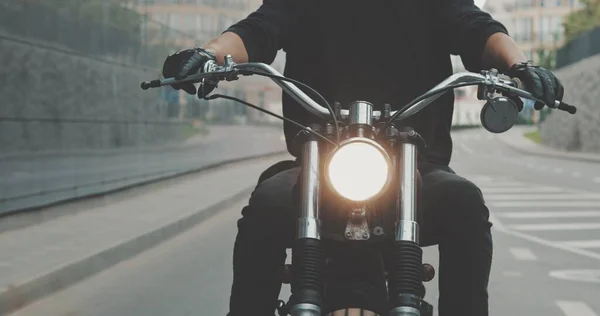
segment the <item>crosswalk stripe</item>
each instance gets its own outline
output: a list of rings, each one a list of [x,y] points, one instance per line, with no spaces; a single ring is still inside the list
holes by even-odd
[[[524,261],[528,261],[537,260],[537,258],[533,253],[532,251],[526,248],[509,248],[509,250],[515,258],[515,259]]]
[[[556,301],[556,303],[561,310],[565,316],[598,316],[588,305],[583,302],[573,301]]]
[[[514,194],[538,193],[556,193],[565,192],[565,190],[560,188],[548,187],[521,187],[523,188],[515,187],[503,187],[505,188],[499,187],[501,188],[488,188],[483,191],[484,195],[489,194],[509,193]]]
[[[542,201],[559,200],[600,200],[600,195],[596,194],[536,194],[523,195],[521,194],[496,194],[492,195],[485,196],[485,199],[489,201],[525,201],[538,200]]]
[[[519,224],[507,225],[508,228],[521,231],[539,231],[562,230],[581,230],[596,229],[600,229],[600,223],[546,223],[544,224]]]
[[[533,211],[531,212],[501,212],[496,214],[496,216],[501,218],[522,219],[528,219],[551,218],[565,218],[588,217],[600,217],[600,211],[542,211]]]
[[[577,248],[600,248],[600,240],[581,240],[577,241],[569,241],[559,242],[563,245],[572,247]]]
[[[539,208],[562,208],[589,207],[600,207],[600,200],[598,201],[513,201],[495,202],[487,203],[489,206],[497,208],[532,208],[530,207]]]

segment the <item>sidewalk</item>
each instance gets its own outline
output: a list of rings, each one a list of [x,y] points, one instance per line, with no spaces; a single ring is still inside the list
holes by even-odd
[[[123,149],[84,153],[77,153],[72,156],[34,156],[6,159],[0,159],[0,214],[48,205],[58,202],[111,191],[130,186],[204,168],[221,162],[285,151],[285,142],[281,139],[282,133],[281,129],[270,127],[246,126],[212,126],[210,135],[204,136],[192,137],[182,144],[173,144],[157,148]]]
[[[536,130],[536,127],[531,127],[515,126],[510,130],[502,134],[498,134],[498,139],[513,149],[527,154],[541,156],[591,162],[600,162],[600,153],[588,153],[563,151],[539,144],[536,143],[524,136],[525,133]]]
[[[290,158],[289,154],[274,157],[257,159],[233,164],[181,179],[177,182],[162,186],[158,184],[132,196],[114,198],[109,196],[100,203],[90,203],[91,207],[73,214],[62,216],[17,230],[0,233],[0,315],[5,315],[23,306],[110,267],[188,229],[223,208],[242,199],[247,199],[261,172],[276,161]]]
[[[206,125],[207,130],[207,134],[199,133],[179,142],[168,142],[162,145],[151,145],[135,147],[110,148],[98,149],[82,149],[52,150],[33,152],[5,153],[0,153],[0,161],[6,160],[36,159],[58,157],[85,156],[104,156],[158,152],[184,149],[212,143],[225,139],[247,134],[268,133],[282,133],[281,127],[265,126],[243,125]]]

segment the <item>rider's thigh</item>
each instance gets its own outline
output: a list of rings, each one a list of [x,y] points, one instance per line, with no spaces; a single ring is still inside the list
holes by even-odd
[[[280,172],[259,183],[252,194],[247,206],[243,208],[242,213],[243,217],[238,221],[238,229],[247,228],[243,229],[257,238],[261,236],[270,238],[288,233],[293,236],[295,224],[295,208],[293,203],[294,191],[294,187],[297,181],[300,169],[299,167],[295,167]]]
[[[477,222],[488,222],[489,218],[489,211],[485,204],[482,193],[478,186],[469,180],[458,175],[451,169],[447,166],[427,164],[420,168],[423,184],[421,195],[423,206],[424,225],[421,229],[422,245],[428,245],[437,244],[439,241],[439,235],[442,231],[450,229],[463,229],[462,224],[467,225]]]

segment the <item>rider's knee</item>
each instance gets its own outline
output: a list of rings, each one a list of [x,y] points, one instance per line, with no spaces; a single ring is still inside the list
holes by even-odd
[[[292,168],[278,173],[259,183],[252,194],[248,204],[242,212],[245,217],[270,217],[289,216],[293,210],[293,189],[299,173],[299,168]]]
[[[443,200],[443,204],[451,208],[452,217],[463,219],[489,217],[489,211],[485,205],[485,202],[480,188],[472,182],[462,177],[457,176],[448,179],[442,184]]]

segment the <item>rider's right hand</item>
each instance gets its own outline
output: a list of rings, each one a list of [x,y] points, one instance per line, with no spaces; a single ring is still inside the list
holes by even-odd
[[[191,75],[201,72],[204,67],[205,63],[211,60],[216,62],[216,58],[215,54],[202,48],[194,48],[180,51],[168,56],[165,61],[163,67],[163,75],[165,78],[169,78],[173,77],[179,80]],[[198,88],[198,97],[202,98],[212,92],[216,86],[216,82],[211,82],[205,79]],[[177,90],[181,89],[190,94],[196,94],[196,87],[191,83],[184,84],[171,86]]]

